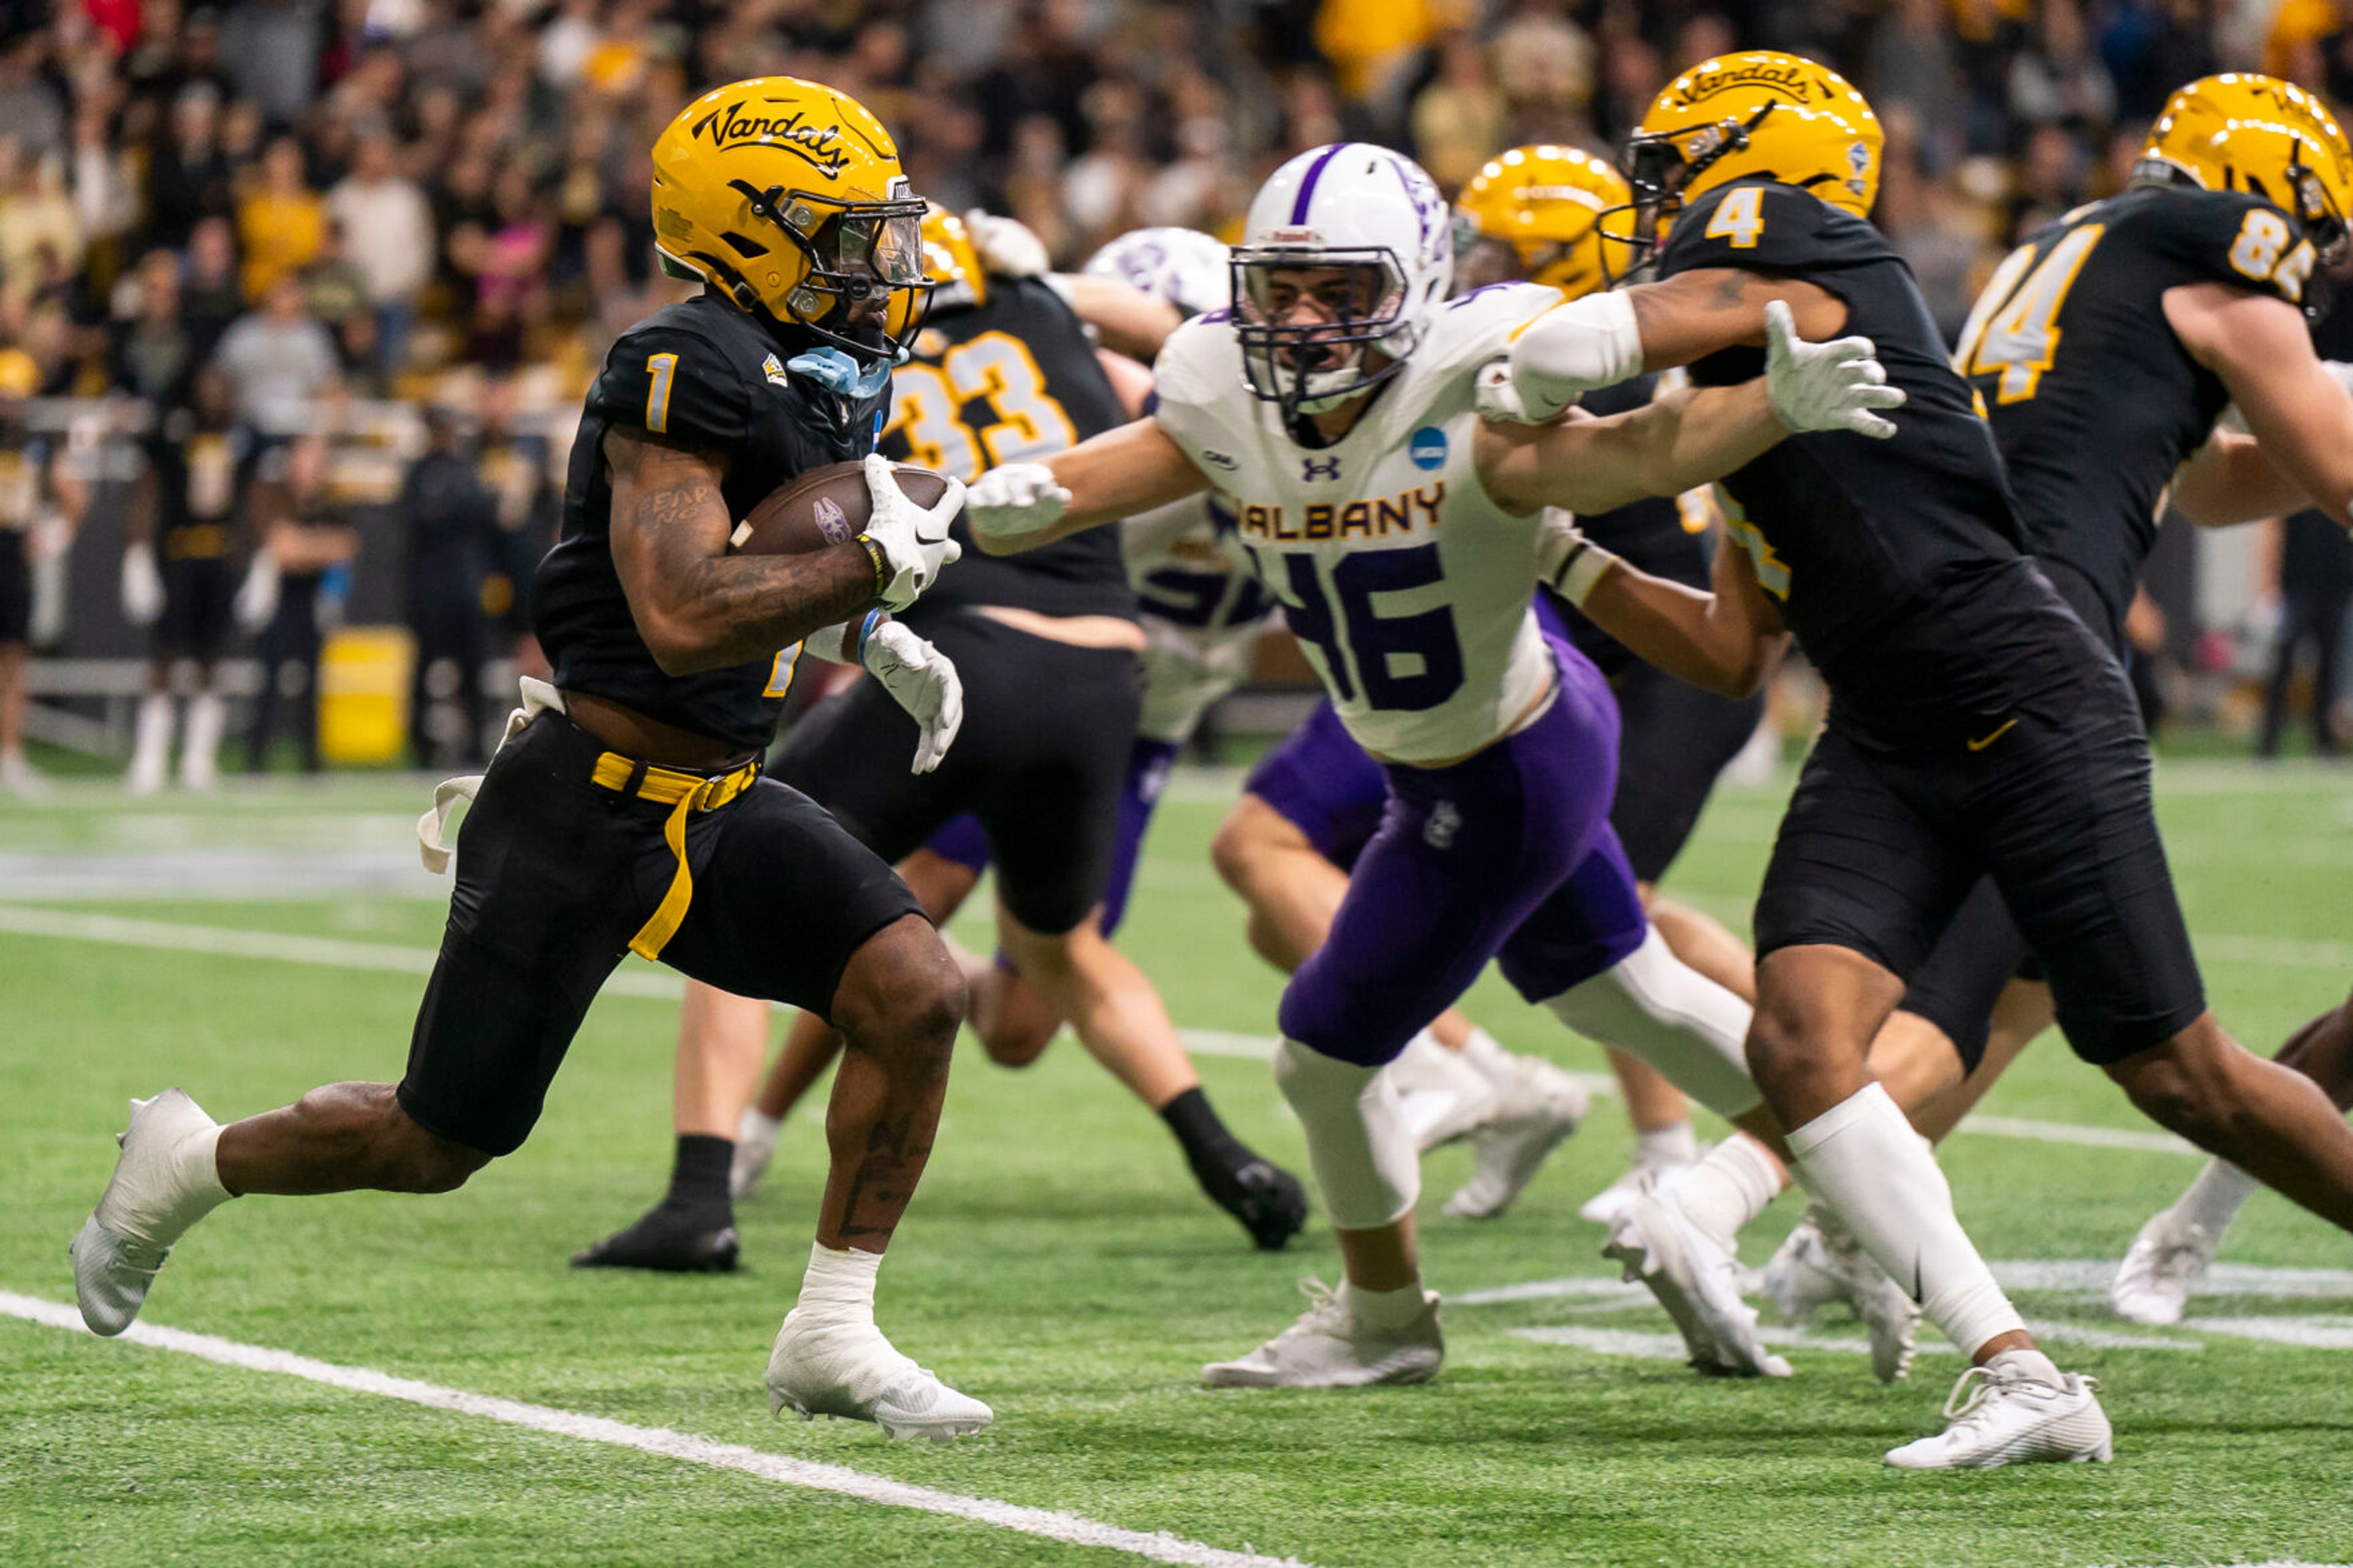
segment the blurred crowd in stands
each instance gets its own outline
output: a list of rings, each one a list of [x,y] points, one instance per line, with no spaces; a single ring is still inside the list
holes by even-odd
[[[554,485],[577,396],[615,334],[682,289],[652,267],[649,150],[661,126],[702,87],[768,72],[818,78],[863,99],[899,136],[915,188],[955,211],[977,205],[1023,218],[1066,266],[1127,227],[1173,223],[1230,237],[1258,180],[1293,152],[1342,137],[1407,148],[1451,191],[1500,148],[1539,139],[1609,150],[1677,70],[1736,47],[1791,47],[1838,66],[1870,95],[1889,132],[1878,221],[1911,261],[1948,336],[1999,256],[2041,221],[2118,186],[2170,89],[2212,68],[2256,67],[2353,101],[2353,0],[0,0],[0,353],[21,352],[43,398],[112,398],[109,438],[170,427],[208,365],[223,374],[238,424],[262,438],[322,428],[351,441],[386,397],[464,413],[466,432],[436,431],[434,451],[466,440],[485,401],[498,424],[542,416]],[[485,616],[512,626],[521,595],[491,588]],[[376,489],[389,502],[400,475],[386,451]],[[553,528],[552,504],[531,500],[532,529]],[[427,445],[411,418],[398,460]]]

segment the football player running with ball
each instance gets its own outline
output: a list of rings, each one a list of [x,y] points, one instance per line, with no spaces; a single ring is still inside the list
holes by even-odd
[[[220,1127],[176,1088],[134,1106],[113,1180],[72,1247],[81,1313],[103,1335],[128,1328],[172,1245],[201,1216],[236,1194],[445,1191],[524,1142],[584,1012],[626,951],[659,958],[698,981],[822,1012],[849,1040],[828,1118],[831,1164],[800,1300],[780,1330],[765,1376],[773,1406],[875,1422],[898,1437],[976,1432],[992,1414],[895,1350],[874,1324],[871,1300],[881,1256],[922,1174],[939,1117],[964,986],[937,934],[891,868],[803,795],[758,775],[797,652],[865,664],[928,723],[921,750],[934,760],[954,737],[955,670],[885,612],[910,605],[958,552],[945,533],[962,486],[918,510],[872,448],[893,363],[924,302],[919,217],[889,134],[862,106],[817,83],[768,77],[718,89],[690,104],[656,142],[651,210],[664,269],[707,287],[621,335],[590,392],[572,459],[563,533],[536,584],[536,630],[554,665],[554,687],[533,683],[486,776],[445,785],[420,831],[434,859],[448,796],[475,791],[446,933],[400,1083],[330,1084],[283,1109]],[[873,505],[864,532],[800,555],[731,554],[735,521],[797,474],[864,457]]]
[[[1874,409],[1899,405],[1862,341],[1807,344],[1778,317],[1768,374],[1744,385],[1675,394],[1631,415],[1528,427],[1482,424],[1474,409],[1474,373],[1562,300],[1553,289],[1510,283],[1447,303],[1452,254],[1446,208],[1423,171],[1386,149],[1340,142],[1294,157],[1257,193],[1233,260],[1234,308],[1198,318],[1172,335],[1157,361],[1155,414],[1038,464],[1004,465],[976,480],[966,513],[984,549],[1025,550],[1214,487],[1355,740],[1385,763],[1390,799],[1324,944],[1296,973],[1282,1002],[1277,1080],[1299,1117],[1345,1261],[1345,1289],[1245,1358],[1204,1370],[1212,1384],[1327,1386],[1427,1380],[1443,1357],[1435,1296],[1422,1289],[1413,1230],[1417,1150],[1383,1067],[1495,957],[1516,987],[1584,1034],[1644,1057],[1714,1109],[1772,1135],[1738,1047],[1746,1010],[1736,996],[1676,963],[1650,931],[1606,816],[1616,782],[1617,713],[1606,684],[1583,655],[1539,632],[1531,605],[1545,506],[1603,511],[1645,494],[1671,495],[1759,457],[1797,428],[1890,432]]]

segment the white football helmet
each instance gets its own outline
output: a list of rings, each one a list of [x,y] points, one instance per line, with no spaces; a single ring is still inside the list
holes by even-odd
[[[1341,142],[1298,154],[1271,175],[1249,206],[1243,240],[1230,254],[1234,318],[1249,386],[1258,397],[1281,404],[1286,417],[1325,410],[1376,385],[1398,369],[1418,345],[1450,289],[1452,261],[1450,213],[1430,175],[1400,153],[1366,143]]]
[[[1106,244],[1082,266],[1082,274],[1116,279],[1175,305],[1188,317],[1229,305],[1231,297],[1227,247],[1208,234],[1177,226],[1155,226],[1131,231]]]

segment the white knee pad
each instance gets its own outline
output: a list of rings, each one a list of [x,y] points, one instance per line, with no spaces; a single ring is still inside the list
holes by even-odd
[[[1305,1131],[1311,1159],[1331,1222],[1341,1230],[1366,1230],[1391,1225],[1411,1211],[1419,1196],[1419,1162],[1415,1140],[1394,1087],[1385,1070],[1342,1061],[1285,1038],[1273,1057],[1277,1082]]]
[[[1544,1004],[1568,1027],[1603,1045],[1626,1052],[1656,1068],[1679,1089],[1726,1118],[1741,1115],[1763,1103],[1744,1056],[1752,1009],[1741,998],[1676,959],[1660,932],[1652,927],[1638,950],[1612,968]]]

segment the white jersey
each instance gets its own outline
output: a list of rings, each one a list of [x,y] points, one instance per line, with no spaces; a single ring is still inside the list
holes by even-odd
[[[1277,599],[1351,735],[1370,752],[1409,763],[1455,760],[1492,743],[1543,697],[1553,679],[1552,660],[1532,614],[1537,518],[1511,516],[1487,498],[1473,464],[1474,376],[1480,364],[1506,349],[1514,331],[1561,300],[1551,288],[1508,283],[1476,290],[1438,310],[1421,344],[1340,442],[1321,449],[1299,444],[1283,426],[1278,408],[1246,391],[1237,338],[1223,311],[1194,319],[1169,339],[1155,365],[1156,421],[1217,487],[1269,593]]]
[[[1272,607],[1259,584],[1245,551],[1235,542],[1233,520],[1215,497],[1199,493],[1126,520],[1122,525],[1122,549],[1147,640],[1142,658],[1145,683],[1138,732],[1144,739],[1179,745],[1189,740],[1207,709],[1247,677],[1250,650]]]

